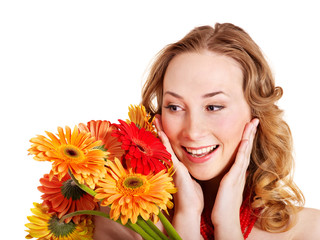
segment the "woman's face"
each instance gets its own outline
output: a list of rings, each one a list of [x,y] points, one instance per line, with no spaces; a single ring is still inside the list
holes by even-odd
[[[185,53],[175,56],[170,63],[165,74],[163,86],[163,101],[161,118],[164,131],[168,137],[175,153],[178,159],[186,166],[193,177],[199,180],[209,180],[225,172],[232,164],[244,130],[245,124],[251,120],[250,108],[244,97],[242,85],[243,83],[243,75],[240,66],[236,61],[229,57],[217,54],[213,52],[205,51],[200,53]]]

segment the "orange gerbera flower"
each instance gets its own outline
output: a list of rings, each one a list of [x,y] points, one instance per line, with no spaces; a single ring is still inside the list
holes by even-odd
[[[45,174],[43,178],[39,179],[42,186],[38,186],[38,190],[44,194],[40,197],[44,200],[43,204],[49,207],[49,212],[55,212],[59,218],[65,215],[76,211],[85,210],[93,210],[97,207],[97,203],[94,202],[94,197],[85,192],[75,184],[68,174],[63,177],[60,182],[57,176],[53,176],[51,182],[49,179],[49,175]],[[83,215],[78,215],[71,218],[68,218],[64,221],[67,223],[71,221],[77,224],[86,217]]]
[[[119,119],[118,130],[112,135],[118,137],[118,141],[122,143],[121,147],[125,150],[124,160],[125,159],[124,165],[125,163],[128,168],[133,168],[133,172],[140,173],[147,175],[150,173],[156,173],[164,169],[165,170],[172,165],[170,152],[169,154],[166,149],[162,142],[150,132],[145,130],[144,128],[139,129],[133,122],[129,124]]]
[[[30,230],[25,230],[29,233],[26,237],[26,239],[30,239],[35,238],[43,240],[84,240],[93,239],[93,230],[94,226],[90,216],[88,216],[80,222],[76,224],[72,221],[68,223],[60,223],[58,217],[53,213],[49,213],[47,207],[37,203],[34,203],[35,208],[31,209],[31,210],[34,215],[27,217],[30,222],[24,225]]]
[[[54,175],[57,175],[60,181],[67,173],[68,175],[68,168],[76,179],[82,184],[86,183],[93,189],[98,179],[104,176],[106,172],[105,166],[105,152],[95,148],[101,145],[101,141],[96,141],[94,137],[91,137],[89,133],[80,132],[76,125],[72,133],[69,127],[65,127],[66,134],[61,127],[58,127],[58,132],[57,136],[49,132],[46,132],[49,138],[39,135],[36,137],[31,139],[30,142],[33,143],[29,150],[29,154],[33,154],[35,160],[42,161],[52,161],[52,169],[49,175],[52,180]]]
[[[79,126],[80,131],[86,132],[90,132],[91,136],[95,137],[96,140],[101,140],[103,146],[102,146],[107,152],[107,159],[112,160],[116,157],[120,159],[124,152],[121,147],[121,143],[118,142],[116,137],[115,137],[111,135],[114,130],[117,128],[108,121],[104,120],[105,121],[99,120],[98,121],[92,120],[87,123],[87,125],[80,123]]]
[[[101,201],[102,206],[110,206],[110,218],[114,220],[121,219],[122,224],[126,224],[129,218],[132,223],[136,223],[139,214],[143,219],[148,220],[152,214],[158,215],[159,209],[163,210],[167,210],[167,206],[171,208],[173,206],[171,201],[172,195],[171,194],[176,192],[176,188],[174,186],[172,177],[163,170],[154,175],[144,175],[137,173],[133,173],[131,168],[130,170],[124,169],[117,157],[114,162],[108,161],[107,160],[108,172],[105,178],[99,181],[96,191],[97,193],[95,197],[97,201]]]
[[[153,123],[154,118],[151,119],[151,118],[150,114],[147,113],[145,107],[142,105],[130,105],[128,114],[129,118],[130,119],[125,121],[129,124],[132,122],[134,122],[139,129],[144,128],[148,131],[152,132],[155,136],[156,135],[155,128],[152,123]]]

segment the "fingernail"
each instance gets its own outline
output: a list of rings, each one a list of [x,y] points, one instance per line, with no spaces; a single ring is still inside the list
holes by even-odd
[[[258,118],[255,122],[255,126],[256,128],[259,124],[259,120]]]
[[[159,131],[158,126],[158,120],[159,119],[155,118],[155,126],[158,131]]]

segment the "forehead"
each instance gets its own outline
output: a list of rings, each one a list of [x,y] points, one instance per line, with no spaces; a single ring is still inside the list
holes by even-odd
[[[208,51],[204,51],[200,53],[190,52],[192,53],[185,53],[175,56],[170,63],[167,69],[164,79],[164,91],[168,90],[171,91],[177,91],[183,94],[183,92],[192,90],[192,92],[199,91],[219,90],[229,92],[231,95],[233,91],[238,90],[236,91],[242,90],[243,75],[239,63],[230,57],[212,52]]]

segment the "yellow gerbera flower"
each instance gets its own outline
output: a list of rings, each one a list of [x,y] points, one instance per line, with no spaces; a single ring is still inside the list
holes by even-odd
[[[163,170],[156,174],[143,175],[138,173],[133,173],[131,168],[127,170],[123,168],[119,160],[116,157],[114,162],[107,160],[108,172],[105,178],[100,180],[97,184],[96,194],[95,198],[100,201],[102,206],[110,206],[110,218],[117,221],[120,217],[122,224],[126,224],[129,218],[132,223],[136,223],[139,214],[143,219],[148,220],[152,214],[158,215],[159,209],[163,210],[167,210],[167,206],[171,208],[173,203],[169,200],[173,198],[171,194],[176,192],[176,188],[174,186],[172,177]]]
[[[31,210],[34,215],[26,217],[31,222],[24,225],[30,230],[24,230],[29,233],[26,237],[26,239],[30,239],[35,238],[45,240],[84,240],[93,239],[93,230],[94,226],[90,216],[86,218],[78,224],[73,223],[72,221],[68,223],[60,223],[58,217],[53,213],[48,213],[48,208],[41,205],[42,204],[34,203],[32,204],[36,207]]]
[[[33,154],[35,160],[42,161],[52,161],[52,169],[50,173],[50,181],[54,175],[57,175],[60,181],[67,174],[69,169],[76,179],[82,184],[86,183],[93,189],[98,179],[104,176],[106,172],[104,157],[106,153],[100,149],[96,149],[96,147],[101,145],[101,141],[96,141],[94,137],[91,137],[90,133],[80,132],[76,125],[72,133],[69,127],[64,128],[66,132],[65,134],[63,128],[59,127],[57,136],[49,132],[46,132],[49,138],[40,135],[30,140],[33,144],[29,150],[29,154]]]
[[[150,114],[147,113],[145,107],[142,105],[130,105],[129,108],[128,117],[129,115],[129,120],[126,120],[127,123],[130,124],[130,122],[134,122],[139,129],[144,128],[148,131],[152,132],[155,136],[156,134],[155,129],[152,123],[154,119],[153,117],[152,120]]]

